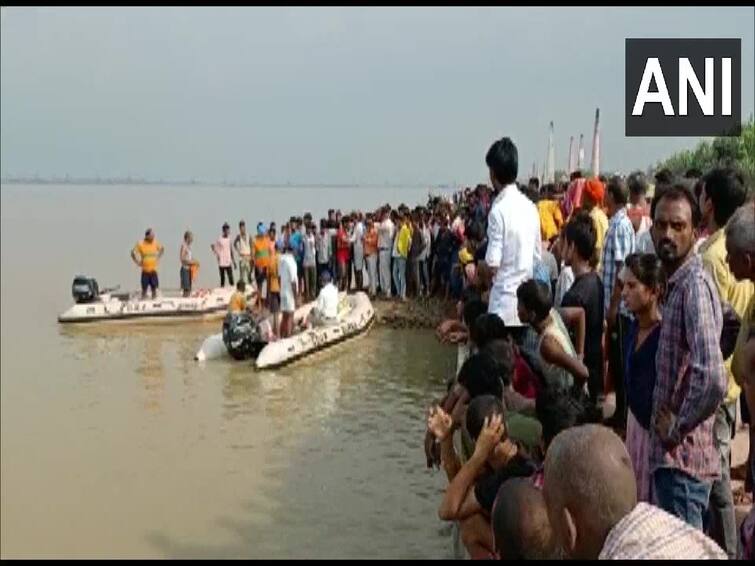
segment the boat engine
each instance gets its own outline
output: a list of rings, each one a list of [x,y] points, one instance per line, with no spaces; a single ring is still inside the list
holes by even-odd
[[[83,276],[76,276],[73,281],[72,288],[72,295],[74,300],[77,304],[90,303],[98,299],[99,295],[99,290],[97,282],[94,278],[90,278]]]
[[[242,360],[256,358],[259,353],[266,344],[262,337],[259,326],[249,313],[244,312],[239,313],[230,313],[226,315],[223,324],[222,334],[224,343],[230,355],[237,360]]]

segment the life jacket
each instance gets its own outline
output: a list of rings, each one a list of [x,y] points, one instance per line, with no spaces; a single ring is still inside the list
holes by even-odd
[[[268,268],[270,261],[270,241],[268,237],[265,236],[261,237],[256,237],[254,240],[254,258],[255,266],[259,268]]]
[[[157,241],[153,239],[151,243],[144,240],[140,242],[136,245],[136,249],[141,257],[142,265],[142,271],[146,273],[154,273],[157,269],[159,250],[159,245]]]

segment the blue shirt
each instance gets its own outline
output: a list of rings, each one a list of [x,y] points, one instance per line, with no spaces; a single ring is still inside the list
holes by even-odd
[[[294,232],[289,238],[289,242],[292,248],[294,256],[298,262],[303,261],[304,250],[303,245],[303,238],[299,232]]]
[[[604,310],[607,315],[614,288],[617,271],[617,262],[624,264],[626,257],[635,252],[635,232],[625,207],[617,211],[610,220],[608,230],[605,237],[602,260],[602,277],[604,288]],[[621,299],[619,312],[627,316],[631,316]]]

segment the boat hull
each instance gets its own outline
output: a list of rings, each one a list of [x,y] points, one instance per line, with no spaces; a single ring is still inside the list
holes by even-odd
[[[374,321],[375,313],[368,296],[362,291],[346,297],[350,304],[350,311],[343,316],[340,323],[331,326],[317,327],[303,331],[291,337],[270,343],[262,349],[255,362],[255,368],[260,369],[272,369],[277,368],[331,347],[344,341],[357,336],[368,330]]]
[[[220,288],[205,292],[197,292],[189,297],[158,297],[154,299],[143,299],[135,297],[124,298],[116,296],[104,295],[97,301],[90,303],[76,304],[57,318],[60,324],[74,324],[116,322],[136,322],[143,323],[176,322],[190,320],[210,320],[223,317],[227,311],[230,299],[234,292],[234,288]]]
[[[223,339],[222,332],[208,336],[205,340],[194,357],[195,361],[205,361],[224,358],[231,358]],[[304,322],[316,304],[316,300],[301,306],[294,312],[294,327]],[[341,294],[345,297],[345,293]],[[268,319],[272,319],[269,315]]]

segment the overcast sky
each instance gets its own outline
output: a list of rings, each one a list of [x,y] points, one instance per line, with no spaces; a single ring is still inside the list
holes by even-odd
[[[2,175],[142,176],[151,178],[310,183],[473,183],[485,178],[484,154],[493,140],[507,134],[518,144],[522,177],[546,157],[548,122],[555,121],[557,168],[566,168],[569,136],[584,133],[588,164],[595,107],[601,107],[602,169],[611,170],[642,168],[679,149],[695,145],[695,138],[628,138],[624,136],[624,40],[628,37],[742,37],[742,115],[753,113],[754,8],[307,8],[3,8],[1,28],[0,138]]]

